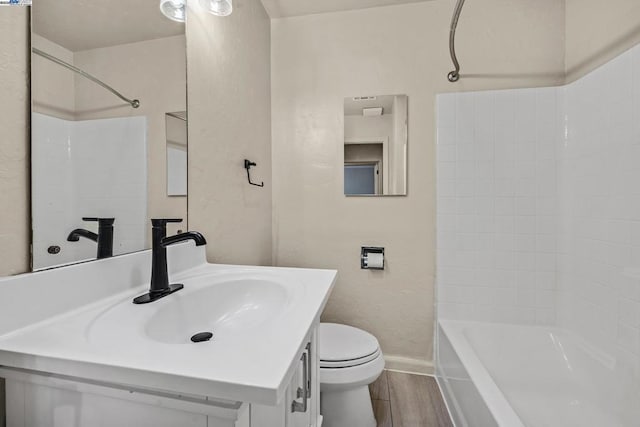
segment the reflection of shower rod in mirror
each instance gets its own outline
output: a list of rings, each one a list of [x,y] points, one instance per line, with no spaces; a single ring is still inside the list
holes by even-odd
[[[130,99],[124,96],[116,90],[110,86],[88,73],[58,58],[40,50],[36,48],[32,48],[33,53],[38,55],[70,70],[90,80],[106,89],[115,95],[122,100],[128,103],[134,108],[138,108],[140,105],[140,101],[137,99]]]

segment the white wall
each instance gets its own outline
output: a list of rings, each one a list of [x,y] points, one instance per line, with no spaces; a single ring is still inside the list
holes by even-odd
[[[196,0],[189,0],[187,30],[189,127],[189,153],[189,227],[202,232],[208,239],[207,254],[211,262],[266,265],[271,264],[272,245],[271,204],[273,183],[271,177],[271,159],[270,20],[259,0],[243,0],[231,16],[222,18],[203,11]],[[245,158],[258,163],[251,171],[253,180],[266,184],[262,188],[249,185],[243,165]]]
[[[84,223],[81,217],[115,217],[113,255],[136,251],[145,247],[147,231],[147,140],[147,126],[145,117],[76,121],[69,121],[35,113],[32,118],[33,128],[32,140],[33,248],[33,268],[37,269],[74,261],[95,258],[97,248],[96,243],[83,238],[78,242],[67,242],[66,237],[74,228],[84,228],[97,232],[97,223]],[[48,254],[47,248],[52,245],[61,246],[61,252],[56,255]]]
[[[616,0],[612,1],[594,0],[564,0],[565,8],[565,28],[566,76],[567,82],[573,81],[614,58],[640,42],[640,3],[636,0]]]
[[[557,193],[556,160],[562,136],[562,89],[547,88],[438,95],[437,190],[438,194],[437,249],[438,317],[445,318],[526,323],[554,323],[556,312]]]
[[[30,242],[29,161],[29,111],[30,107],[29,92],[29,9],[22,7],[0,7],[0,67],[2,74],[0,81],[0,104],[2,108],[0,116],[0,216],[0,275],[18,274],[28,271],[30,262],[29,251]]]
[[[447,0],[438,0],[405,5],[272,20],[272,81],[274,213],[274,261],[277,265],[336,268],[340,271],[337,284],[322,319],[362,327],[378,337],[390,367],[427,372],[432,368],[432,344],[435,260],[435,94],[448,91],[547,85],[563,81],[564,59],[563,33],[564,11],[562,3],[555,0],[533,1],[487,0],[480,2],[467,2],[458,34],[459,53],[468,76],[454,86],[445,78],[451,67],[448,49],[448,35],[453,3]],[[408,196],[388,198],[348,198],[343,195],[343,146],[344,136],[343,105],[345,97],[388,93],[409,95]],[[387,258],[387,270],[374,272],[360,269],[359,254],[363,245],[385,246]]]

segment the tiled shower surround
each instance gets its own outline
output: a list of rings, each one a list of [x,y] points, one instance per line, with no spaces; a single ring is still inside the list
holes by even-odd
[[[438,96],[438,143],[437,152],[438,230],[437,293],[439,318],[555,325],[571,329],[614,356],[631,362],[637,374],[640,361],[640,47],[636,47],[577,81],[564,87],[448,94]]]
[[[146,247],[147,214],[146,121],[145,117],[136,117],[75,121],[64,120],[34,112],[32,122],[32,134],[33,250],[33,267],[37,269],[96,257],[96,243],[85,239],[75,242],[67,242],[67,236],[74,228],[88,228],[97,231],[97,224],[82,222],[82,217],[116,217],[114,236],[114,254],[128,253]],[[55,244],[61,248],[60,254],[48,254],[47,247]]]
[[[438,282],[439,316],[446,318],[511,322],[548,323],[555,321],[557,262],[557,218],[558,207],[556,166],[562,138],[561,90],[553,88],[442,95],[438,98]]]

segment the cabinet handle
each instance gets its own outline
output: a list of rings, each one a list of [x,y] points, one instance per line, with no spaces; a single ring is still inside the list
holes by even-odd
[[[302,355],[301,359],[303,364],[303,387],[299,387],[296,394],[297,398],[301,398],[303,399],[302,403],[296,400],[292,401],[291,412],[306,412],[308,408],[308,389],[307,384],[309,380],[309,367],[308,362],[309,360],[308,353],[305,351]]]
[[[306,384],[307,390],[307,397],[310,398],[312,397],[312,386],[311,388],[313,371],[312,366],[312,353],[311,346],[312,346],[311,342],[309,342],[306,347],[306,348],[308,355],[308,380]]]

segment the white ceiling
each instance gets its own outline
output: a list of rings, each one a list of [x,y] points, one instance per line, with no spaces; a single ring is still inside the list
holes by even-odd
[[[165,18],[159,10],[159,0],[38,0],[33,2],[32,10],[33,32],[72,51],[79,51],[142,41],[184,34],[184,25]]]
[[[177,23],[164,17],[159,10],[159,0],[36,0],[32,6],[34,32],[74,52],[184,34],[184,24]],[[261,0],[271,18],[296,16],[420,2],[425,0]]]
[[[427,0],[261,0],[270,17],[274,18],[296,16],[361,9],[383,6],[422,2]]]

